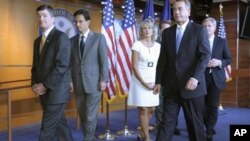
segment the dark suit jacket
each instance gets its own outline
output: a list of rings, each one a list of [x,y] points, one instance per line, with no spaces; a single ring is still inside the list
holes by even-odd
[[[103,35],[95,32],[90,31],[86,40],[83,56],[80,55],[79,46],[79,35],[77,35],[71,38],[72,48],[72,62],[71,66],[72,78],[74,86],[74,90],[75,90],[77,94],[82,93],[81,88],[84,88],[85,92],[88,93],[99,93],[100,91],[98,87],[100,81],[104,81],[105,82],[109,80],[108,67],[108,61],[107,46],[105,38]]]
[[[212,70],[212,74],[211,74],[213,78],[215,84],[217,88],[221,89],[225,88],[226,84],[226,80],[224,68],[225,67],[230,64],[231,60],[231,57],[227,42],[228,41],[219,37],[215,37],[214,39],[212,53],[211,58],[215,58],[221,60],[222,62],[222,66],[220,67],[215,67],[211,68]]]
[[[47,91],[45,95],[40,96],[40,99],[43,104],[52,104],[65,103],[68,101],[70,92],[70,84],[69,69],[71,53],[71,46],[70,41],[67,35],[60,31],[55,28],[53,28],[47,37],[41,53],[41,55],[39,52],[41,37],[40,35],[34,42],[33,59],[33,64],[31,72],[32,74],[32,84],[43,83],[47,87]]]
[[[181,95],[184,99],[195,98],[206,94],[205,73],[204,73],[208,63],[210,56],[210,50],[207,32],[202,26],[191,22],[189,22],[183,34],[178,54],[176,54],[176,31],[177,25],[172,26],[164,31],[162,36],[161,49],[160,57],[158,61],[156,76],[156,84],[161,84],[164,88],[165,93],[167,93],[166,97],[173,97],[174,93],[171,90],[172,87],[176,87],[174,81],[172,81],[177,79]],[[185,88],[187,81],[192,77],[198,80],[198,86],[194,91],[186,90]]]

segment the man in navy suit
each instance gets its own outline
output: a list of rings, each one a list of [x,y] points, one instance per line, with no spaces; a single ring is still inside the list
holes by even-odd
[[[204,27],[206,27],[208,34],[210,46],[211,55],[211,59],[208,64],[207,68],[205,72],[205,75],[207,87],[207,94],[205,97],[205,122],[207,137],[207,141],[212,141],[212,137],[215,132],[214,128],[217,121],[218,113],[219,100],[220,96],[220,92],[225,88],[226,84],[226,79],[225,74],[224,67],[230,64],[231,58],[230,52],[228,46],[226,39],[223,39],[219,37],[215,36],[216,24],[216,20],[213,18],[209,17],[209,18],[204,19],[203,23],[202,23]]]
[[[31,69],[32,77],[32,89],[35,94],[39,96],[43,111],[42,123],[40,131],[39,141],[52,141],[56,140],[61,141],[72,141],[72,135],[65,118],[64,111],[67,102],[68,102],[70,95],[70,79],[69,72],[71,53],[71,45],[68,36],[64,33],[56,29],[54,25],[55,21],[54,10],[51,6],[43,5],[38,7],[36,11],[37,13],[39,25],[42,30],[42,34],[34,41],[33,58],[32,71]]]
[[[173,4],[173,14],[175,21],[177,24],[164,30],[162,34],[161,51],[157,66],[156,79],[156,85],[153,92],[159,92],[162,84],[163,87],[164,107],[163,121],[158,133],[156,140],[159,141],[171,141],[173,136],[176,123],[181,106],[182,107],[187,126],[190,141],[205,141],[204,118],[204,112],[205,108],[204,97],[206,95],[205,72],[210,56],[209,42],[206,29],[200,25],[190,22],[189,18],[191,10],[191,3],[187,0],[176,0]]]
[[[161,92],[159,96],[159,101],[160,99],[159,106],[158,105],[155,109],[155,116],[156,122],[155,131],[158,132],[158,128],[160,127],[162,121],[163,109],[163,97],[161,93],[162,93],[162,89]],[[168,28],[174,24],[175,23],[170,20],[166,21],[162,21],[160,24],[159,29],[160,27],[159,32],[159,34],[156,41],[159,43],[161,43],[161,39],[162,33],[164,30]],[[177,119],[176,126],[174,133],[176,135],[180,135],[181,133],[181,131],[177,128],[178,122],[178,121]]]
[[[94,32],[89,29],[90,21],[90,16],[88,11],[83,9],[79,9],[74,14],[75,22],[76,26],[80,33],[71,38],[72,48],[72,62],[71,64],[72,80],[76,97],[76,102],[82,126],[84,137],[84,141],[96,141],[95,134],[96,129],[97,125],[97,120],[99,105],[101,98],[102,91],[106,90],[106,82],[109,81],[108,67],[108,63],[107,44],[104,35]]]

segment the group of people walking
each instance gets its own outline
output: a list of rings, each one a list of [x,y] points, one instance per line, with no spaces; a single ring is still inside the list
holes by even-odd
[[[76,103],[79,114],[84,136],[84,141],[93,141],[97,140],[94,136],[97,124],[99,104],[101,99],[101,92],[106,89],[106,83],[109,79],[108,72],[108,67],[107,46],[105,38],[102,34],[94,32],[89,29],[90,21],[90,16],[88,11],[81,9],[74,12],[75,24],[79,32],[80,33],[69,39],[67,35],[55,28],[54,23],[55,23],[54,10],[50,5],[41,5],[36,9],[39,25],[43,32],[43,34],[36,39],[34,43],[33,63],[31,73],[32,71],[32,90],[39,96],[43,111],[42,123],[40,132],[39,141],[52,141],[56,140],[61,141],[72,141],[73,139],[70,129],[65,119],[64,111],[66,103],[70,100],[70,91],[74,91],[76,98]]]
[[[205,19],[201,25],[194,23],[189,20],[191,9],[191,3],[187,0],[178,0],[173,2],[173,15],[175,24],[163,30],[157,44],[155,39],[156,35],[154,29],[154,23],[149,20],[143,21],[140,26],[140,37],[138,41],[133,44],[132,51],[132,64],[133,72],[130,89],[128,97],[128,104],[132,106],[137,106],[139,115],[140,122],[142,129],[139,135],[144,141],[151,141],[149,134],[149,122],[156,107],[156,114],[157,122],[157,126],[158,131],[156,137],[156,141],[171,141],[176,130],[180,108],[182,108],[186,122],[189,141],[212,141],[214,132],[215,125],[217,121],[220,92],[226,87],[226,81],[224,67],[230,64],[231,57],[226,40],[215,36],[216,24],[216,20],[210,17]],[[161,113],[161,108],[163,108]]]
[[[176,127],[178,123],[178,115],[181,107],[183,110],[187,128],[189,141],[211,141],[215,132],[214,128],[217,121],[219,99],[220,93],[226,85],[226,81],[224,67],[230,64],[231,57],[226,40],[215,36],[216,22],[214,18],[206,18],[201,25],[190,21],[191,3],[187,0],[177,0],[173,2],[173,15],[175,24],[169,23],[169,27],[165,28],[165,23],[160,24],[162,29],[157,39],[157,33],[154,28],[154,22],[148,19],[140,23],[139,40],[133,44],[131,57],[132,65],[132,72],[131,85],[129,89],[128,100],[128,105],[138,107],[138,116],[140,120],[141,130],[136,139],[147,141],[151,141],[149,133],[149,123],[155,111],[156,116],[156,126],[157,132],[156,137],[156,141],[171,141],[173,136],[178,130]],[[39,141],[72,141],[73,138],[65,117],[64,112],[65,106],[70,97],[70,91],[74,91],[76,98],[76,103],[80,118],[85,141],[96,141],[95,134],[97,123],[98,108],[101,98],[101,94],[106,88],[106,84],[109,80],[108,71],[108,63],[107,46],[105,38],[102,34],[94,32],[89,29],[90,21],[90,16],[88,11],[81,9],[74,12],[75,24],[80,33],[69,39],[66,34],[56,29],[54,25],[55,19],[52,6],[44,5],[38,7],[36,11],[38,18],[39,25],[43,32],[34,42],[34,46],[32,72],[32,91],[39,96],[43,111],[42,123],[40,132]]]

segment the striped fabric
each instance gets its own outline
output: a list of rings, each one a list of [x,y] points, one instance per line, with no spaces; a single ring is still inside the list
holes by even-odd
[[[107,90],[106,88],[105,94],[107,102],[111,102],[116,96],[116,65],[116,47],[115,40],[114,21],[114,16],[113,5],[112,0],[106,0],[105,5],[103,11],[102,27],[101,31],[104,36],[105,36],[108,47],[108,53],[109,71],[109,81],[107,84]]]
[[[136,23],[135,14],[134,1],[132,0],[126,0],[125,5],[125,11],[122,24],[122,31],[120,36],[119,37],[119,42],[117,48],[117,74],[119,89],[119,93],[121,97],[126,97],[127,95],[130,83],[132,69],[131,62],[131,48],[133,44],[137,39],[136,30]]]

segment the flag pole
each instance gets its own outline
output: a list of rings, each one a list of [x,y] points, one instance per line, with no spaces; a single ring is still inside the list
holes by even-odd
[[[104,140],[115,140],[116,138],[116,136],[115,135],[111,133],[109,126],[110,125],[109,122],[109,104],[110,103],[106,102],[106,111],[107,109],[106,114],[106,133],[99,135],[99,139]]]
[[[218,109],[220,112],[219,116],[220,114],[221,116],[221,112],[225,110],[224,109],[221,103],[221,99],[220,101],[220,105],[219,103]],[[221,2],[219,6],[220,12],[220,17],[223,16],[223,6]]]
[[[129,130],[128,125],[128,111],[127,100],[127,96],[125,99],[125,108],[124,113],[125,117],[124,120],[125,118],[124,125],[124,129],[117,132],[118,135],[126,136],[126,137],[130,136],[134,134],[134,132]]]
[[[104,101],[103,103],[104,99],[103,94],[101,96],[101,113],[105,112],[104,111]]]
[[[223,7],[222,3],[220,3],[219,8],[220,13],[219,30],[218,36],[222,38],[226,39],[226,34],[224,25],[223,14]],[[226,82],[230,82],[228,81],[232,80],[231,73],[231,66],[230,64],[225,67],[224,68],[225,73],[226,77]],[[221,115],[226,114],[225,110],[222,105],[221,103],[221,99],[220,102],[220,103],[218,107],[218,111],[219,111],[218,115]]]
[[[219,6],[220,16],[223,16],[223,6],[221,2]],[[220,111],[224,111],[224,109],[221,103],[220,103],[218,107],[219,112]]]

